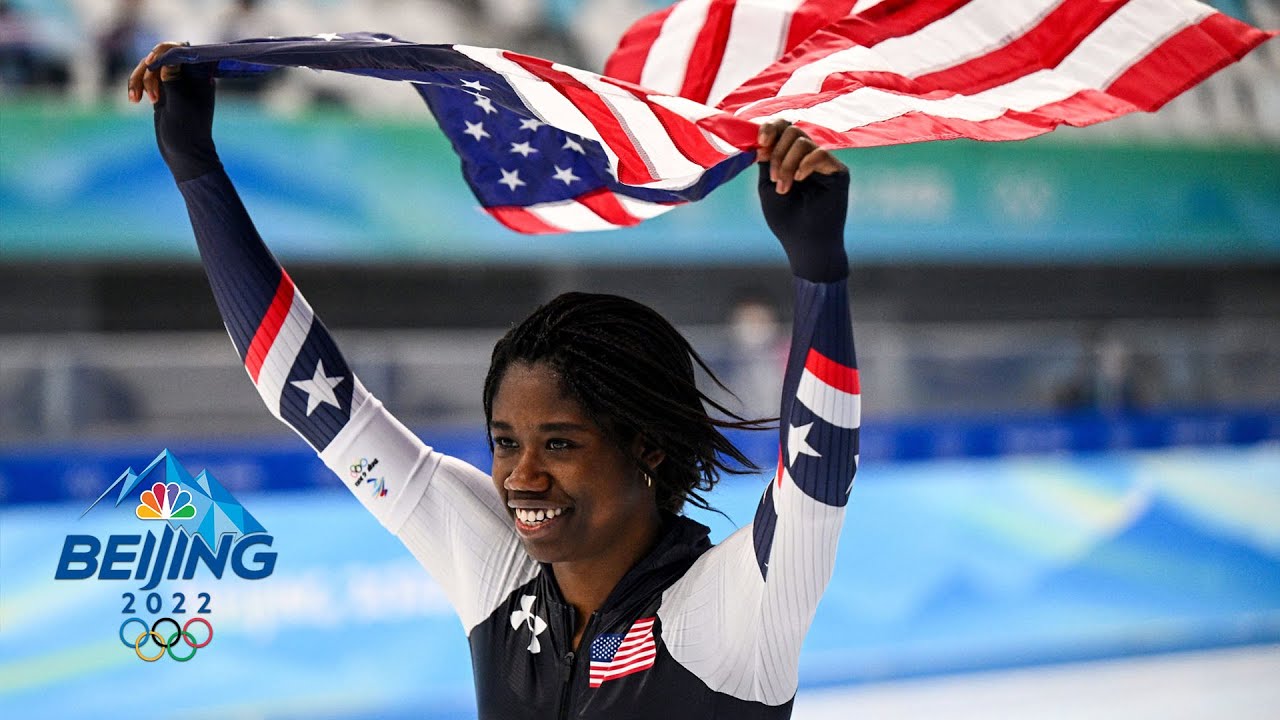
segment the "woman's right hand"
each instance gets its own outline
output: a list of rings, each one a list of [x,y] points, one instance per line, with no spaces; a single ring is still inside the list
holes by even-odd
[[[153,104],[159,99],[159,83],[176,78],[180,72],[180,66],[164,66],[157,71],[149,69],[149,65],[172,48],[183,46],[183,42],[168,41],[157,44],[150,53],[141,60],[132,72],[128,81],[128,97],[130,102],[136,103],[140,102],[144,91]]]
[[[782,244],[795,275],[813,282],[828,283],[847,277],[848,260],[844,245],[844,230],[847,214],[850,176],[847,167],[830,152],[821,148],[799,128],[785,121],[775,121],[760,127],[758,158],[760,162],[759,195],[766,222]]]

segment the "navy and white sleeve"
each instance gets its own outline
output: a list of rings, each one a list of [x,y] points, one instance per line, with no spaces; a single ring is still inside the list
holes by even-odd
[[[666,592],[659,614],[669,654],[715,690],[746,700],[779,706],[793,697],[797,689],[800,648],[833,571],[841,526],[857,466],[860,399],[846,281],[813,282],[797,277],[794,281],[795,307],[792,343],[786,370],[779,426],[779,454],[776,474],[764,491],[752,524],[744,527],[704,555],[685,576]]]
[[[360,501],[388,530],[397,535],[443,588],[468,630],[489,614],[512,589],[532,577],[535,566],[521,549],[487,474],[459,460],[432,450],[396,419],[361,385],[328,331],[260,237],[229,178],[220,167],[177,184],[185,200],[206,273],[227,330],[249,376],[270,412],[299,434]]]

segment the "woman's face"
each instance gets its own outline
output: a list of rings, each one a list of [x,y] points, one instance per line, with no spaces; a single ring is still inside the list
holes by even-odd
[[[660,522],[655,496],[633,460],[587,415],[578,402],[568,396],[558,373],[546,364],[513,363],[507,368],[493,397],[490,430],[494,443],[492,475],[499,494],[527,551],[536,561],[550,563],[587,562],[624,563],[628,568],[655,538]],[[640,453],[639,438],[633,451]]]

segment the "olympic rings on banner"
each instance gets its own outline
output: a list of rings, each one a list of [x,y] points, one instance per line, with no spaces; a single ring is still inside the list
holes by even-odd
[[[188,661],[194,657],[197,651],[194,642],[194,638],[190,633],[178,631],[169,637],[167,651],[170,657],[176,661],[180,662],[184,662]],[[184,657],[180,657],[173,652],[174,647],[178,646],[178,635],[181,634],[186,643],[192,647],[191,652]]]
[[[197,621],[201,622],[205,625],[208,632],[207,638],[201,643],[197,644],[192,644],[193,648],[198,649],[206,646],[213,640],[213,629],[211,624],[206,618],[196,616],[190,619],[183,625],[182,629],[184,636],[188,635],[187,631],[191,624]],[[191,644],[189,640],[187,644]]]
[[[151,632],[158,633],[158,626],[162,623],[166,621],[170,622],[174,626],[175,632],[175,636],[181,632],[181,627],[174,619],[167,617],[162,617],[154,622],[150,628]],[[166,649],[170,648],[170,643],[174,642],[175,638],[166,643],[162,643],[161,646]],[[166,635],[160,635],[161,639]]]
[[[198,649],[208,646],[212,641],[214,633],[211,622],[203,617],[193,617],[181,626],[175,619],[168,617],[159,618],[149,628],[142,619],[136,617],[126,618],[120,627],[118,634],[122,644],[133,649],[139,658],[147,662],[155,662],[167,653],[173,659],[178,662],[186,662],[194,657]],[[203,624],[207,631],[207,638],[197,643],[195,635],[188,630],[192,624],[198,621]],[[131,644],[127,639],[124,631],[132,622],[136,622],[143,628]],[[142,648],[153,641],[161,649],[154,655],[144,655]],[[191,648],[191,652],[183,656],[176,655],[174,648],[179,646],[179,639]],[[167,620],[175,629],[166,636],[158,631],[159,626]]]
[[[134,643],[129,642],[124,635],[125,628],[132,622],[137,622],[143,627],[144,636],[148,629],[146,622],[136,617],[132,617],[126,619],[122,624],[119,631],[119,636],[122,643],[126,648],[134,647]]]
[[[139,658],[147,662],[154,662],[162,657],[166,653],[167,646],[162,644],[163,640],[159,635],[150,630],[140,633],[135,641],[134,646],[135,652]],[[141,647],[144,639],[148,639],[154,637],[161,649],[155,656],[148,657],[142,654]]]

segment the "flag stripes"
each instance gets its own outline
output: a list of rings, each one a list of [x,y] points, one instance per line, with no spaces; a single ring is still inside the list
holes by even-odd
[[[659,36],[666,20],[676,6],[672,5],[646,16],[631,26],[624,34],[618,47],[607,60],[604,71],[605,76],[625,79],[643,84],[641,74],[651,48]]]
[[[922,111],[941,118],[983,120],[998,117],[1008,109],[1027,112],[1089,89],[1101,89],[1163,38],[1199,20],[1201,13],[1189,18],[1178,5],[1207,9],[1198,3],[1174,0],[1134,0],[1112,15],[1066,54],[1062,62],[1052,69],[1022,66],[1027,72],[1002,84],[984,83],[985,78],[1008,71],[996,47],[988,46],[969,48],[984,55],[962,63],[952,76],[949,70],[931,70],[930,76],[949,78],[953,88],[941,91],[935,86],[916,88],[884,88],[864,83],[872,77],[855,72],[846,83],[826,72],[819,80],[815,71],[802,71],[809,79],[782,91],[790,94],[738,111],[747,118],[764,119],[783,115],[798,105],[804,109],[791,119],[801,119],[839,132],[890,119],[906,111]],[[947,44],[956,40],[952,35],[960,29],[948,26],[945,33],[924,31],[905,40],[911,45],[898,53],[917,58],[935,44]],[[997,41],[1001,32],[1021,30],[1006,22],[1020,18],[993,14],[985,25]],[[917,67],[895,68],[891,75],[909,83],[913,70],[930,67],[923,62]],[[856,72],[859,57],[866,58],[867,53],[853,52],[840,56]],[[883,60],[878,47],[870,57]],[[887,66],[871,67],[875,71],[888,71]]]
[[[552,62],[507,52],[505,56],[561,94],[571,106],[580,112],[592,130],[581,134],[606,145],[617,159],[614,166],[619,180],[625,184],[644,185],[656,179],[646,159],[632,140],[633,136],[603,98],[571,74],[556,69]]]
[[[1023,139],[1050,131],[1062,124],[1088,125],[1139,110],[1152,111],[1273,36],[1193,0],[797,0],[686,0],[635,23],[606,65],[610,78],[500,49],[405,43],[385,34],[351,33],[175,48],[161,63],[214,63],[219,74],[262,72],[274,66],[306,66],[411,83],[432,109],[462,160],[464,176],[484,209],[509,228],[532,234],[626,227],[703,196],[751,164],[759,124],[779,118],[793,122],[825,148],[862,147],[964,137],[992,141]],[[252,362],[256,364],[273,326],[267,325]],[[232,333],[243,354],[251,341]],[[279,290],[273,277],[266,292]]]
[[[1050,32],[1067,29],[1049,21],[1044,14],[1050,3],[1041,1],[1010,4],[992,22],[971,16],[986,9],[978,2],[969,3],[953,14],[910,35],[886,38],[873,45],[853,44],[828,54],[829,46],[820,53],[805,53],[801,63],[772,95],[791,96],[839,89],[843,86],[877,85],[897,81],[900,91],[921,94],[941,89],[949,94],[972,91],[976,81],[1001,72],[989,73],[986,66],[996,65],[1003,71],[1008,65],[999,62],[1001,56],[1023,49],[1030,50],[1012,69],[1025,68],[1028,62],[1039,62],[1043,68],[1046,58],[1030,42],[1040,40],[1073,47],[1074,43],[1063,43],[1064,38],[1034,33],[1047,26]],[[1094,0],[1067,0],[1055,12],[1059,15],[1072,15],[1066,10],[1083,5],[1094,9],[1095,14],[1108,15],[1120,6],[1115,4],[1101,4]],[[1005,37],[1017,37],[1015,41],[1004,44]]]
[[[802,109],[774,112],[762,107],[746,114],[757,119],[780,117],[801,121],[803,127],[812,128],[817,141],[845,147],[896,143],[906,139],[918,140],[966,137],[984,140],[1020,139],[1047,132],[1063,122],[1080,125],[1101,121],[1138,109],[1153,110],[1193,84],[1247,52],[1250,45],[1223,46],[1213,31],[1237,22],[1219,14],[1187,28],[1176,14],[1162,12],[1155,1],[1126,6],[1132,12],[1114,24],[1104,23],[1053,70],[1042,70],[972,95],[955,94],[935,99],[864,86],[851,91],[835,90],[806,96],[810,104]],[[1193,76],[1168,74],[1165,59],[1171,55],[1185,58],[1194,54],[1205,67]],[[1130,62],[1153,47],[1159,47],[1136,65]],[[794,105],[794,98],[778,98],[770,103]],[[1144,80],[1133,84],[1130,72]]]
[[[684,80],[677,94],[697,102],[707,102],[711,88],[720,72],[705,72],[704,69],[720,69],[730,37],[730,30],[733,23],[736,3],[722,2],[711,2],[706,9],[703,24],[696,34],[687,60]],[[756,42],[768,42],[765,37],[755,36]],[[742,33],[737,33],[734,37],[740,37]]]
[[[791,0],[768,3],[722,3],[719,12],[758,13],[763,5],[792,22],[785,43],[776,43],[761,24],[734,23],[725,37],[715,13],[704,13],[704,22],[715,27],[697,35],[702,43],[724,43],[724,52],[693,48],[685,53],[686,59],[728,57],[729,48],[753,46],[756,61],[773,53],[776,61],[747,79],[738,77],[750,56],[707,67],[705,75],[715,77],[710,103],[733,84],[716,106],[757,122],[780,118],[796,122],[825,147],[856,147],[959,137],[993,140],[1021,139],[1046,132],[1061,124],[1090,124],[1138,110],[1153,110],[1241,56],[1276,33],[1260,31],[1193,0],[1032,0],[1012,4],[1001,0],[888,0],[872,5],[816,0],[797,5]],[[644,78],[660,85],[671,81],[658,71],[672,65],[671,57],[645,67]],[[648,35],[625,35],[619,50],[633,58],[639,52],[629,44],[647,40]],[[670,32],[688,34],[695,31],[682,26]],[[1141,81],[1130,82],[1132,68]],[[663,33],[677,13],[669,14]]]
[[[711,0],[690,0],[686,2],[679,2],[672,7],[647,53],[646,59],[638,78],[631,78],[626,75],[616,76],[624,79],[633,79],[641,85],[663,93],[678,95],[684,81],[700,28],[706,21]],[[699,72],[710,72],[713,68],[699,68]]]
[[[1221,13],[1206,17],[1194,26],[1184,28],[1143,58],[1131,66],[1107,87],[1108,93],[1131,103],[1140,110],[1151,111],[1157,110],[1174,97],[1199,83],[1217,71],[1241,59],[1256,46],[1275,34],[1257,30]],[[1196,71],[1182,75],[1169,72],[1169,67],[1199,65]]]
[[[628,92],[646,103],[648,109],[658,121],[676,148],[686,158],[704,169],[712,167],[737,152],[737,148],[722,142],[716,145],[716,138],[689,121],[695,121],[715,112],[700,112],[705,106],[671,102],[688,114],[682,115],[672,107],[667,107],[663,100],[677,101],[683,99],[648,95],[642,88],[608,78],[600,78],[600,82],[611,84]]]

